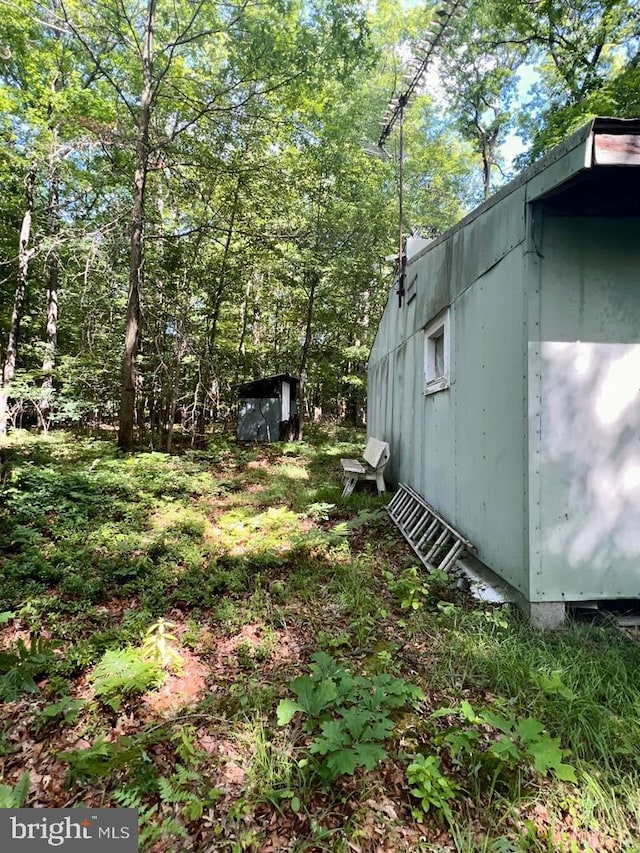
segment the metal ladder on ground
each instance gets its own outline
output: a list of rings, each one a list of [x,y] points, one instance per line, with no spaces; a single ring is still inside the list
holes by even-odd
[[[464,538],[417,493],[410,486],[399,484],[398,489],[387,508],[389,515],[421,561],[428,569],[451,570],[465,550],[475,551],[473,544]]]

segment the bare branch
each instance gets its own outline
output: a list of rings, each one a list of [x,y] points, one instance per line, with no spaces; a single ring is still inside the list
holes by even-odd
[[[96,56],[92,48],[80,32],[69,19],[64,3],[64,0],[60,0],[60,6],[63,12],[65,22],[75,37],[83,47],[91,59],[94,65],[110,84],[133,118],[137,121],[137,116],[135,111],[132,107],[118,83],[104,66],[100,57]]]

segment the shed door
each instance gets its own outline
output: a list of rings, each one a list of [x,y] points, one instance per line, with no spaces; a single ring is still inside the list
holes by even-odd
[[[290,417],[290,383],[283,381],[282,384],[281,407],[281,419],[286,422]]]

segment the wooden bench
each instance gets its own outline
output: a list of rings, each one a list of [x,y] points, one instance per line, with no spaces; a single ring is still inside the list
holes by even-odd
[[[342,481],[344,485],[342,496],[347,498],[353,491],[358,480],[375,480],[379,494],[386,490],[383,473],[390,456],[389,443],[373,438],[369,438],[363,454],[362,460],[354,459],[340,459],[343,471]]]

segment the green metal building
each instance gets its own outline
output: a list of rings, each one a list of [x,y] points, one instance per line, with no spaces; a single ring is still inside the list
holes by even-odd
[[[539,625],[560,624],[567,604],[640,598],[640,121],[598,118],[561,144],[457,225],[407,261],[403,299],[391,292],[369,359],[368,434],[390,443],[389,480],[410,485],[477,546],[477,558],[505,582]]]

